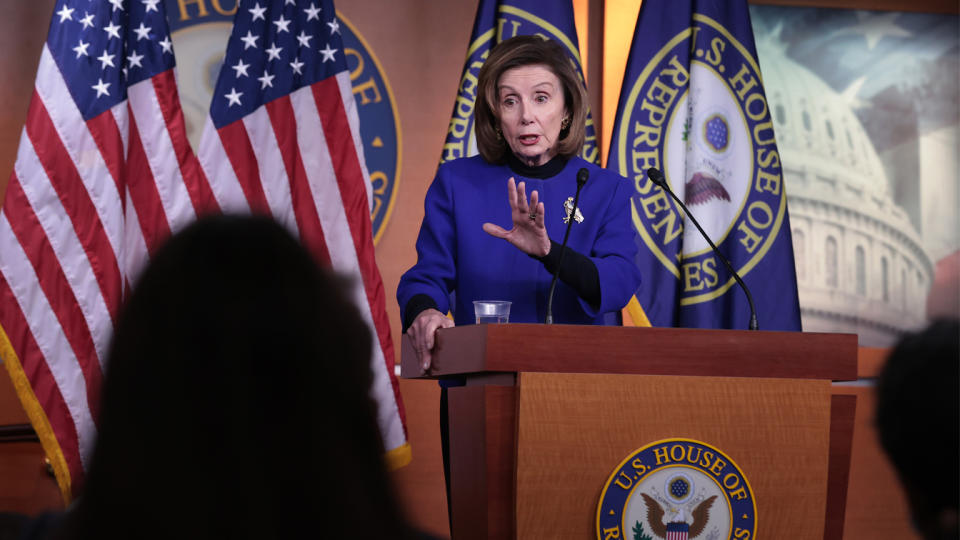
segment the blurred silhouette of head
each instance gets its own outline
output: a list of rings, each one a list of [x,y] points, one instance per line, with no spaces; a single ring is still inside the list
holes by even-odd
[[[881,443],[897,471],[907,495],[914,524],[926,539],[958,539],[958,494],[960,490],[960,377],[960,323],[953,319],[936,321],[923,331],[903,337],[890,354],[877,385],[877,401],[876,420]]]
[[[372,336],[356,308],[348,300],[349,285],[323,270],[288,232],[268,218],[219,216],[197,222],[170,239],[146,268],[118,322],[107,365],[99,433],[85,491],[77,506],[70,530],[81,537],[175,538],[405,537],[406,530],[392,494],[370,391]]]

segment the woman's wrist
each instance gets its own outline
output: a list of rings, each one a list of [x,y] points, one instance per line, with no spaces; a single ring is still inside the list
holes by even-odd
[[[421,313],[429,309],[433,309],[439,312],[437,304],[432,297],[426,294],[416,294],[408,301],[404,310],[403,333],[406,333],[409,328]]]

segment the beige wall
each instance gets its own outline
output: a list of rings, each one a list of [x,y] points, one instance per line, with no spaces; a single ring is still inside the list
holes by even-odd
[[[41,50],[54,7],[55,0],[36,0],[27,2],[6,2],[4,6],[4,16],[0,18],[0,67],[4,82],[0,87],[0,101],[3,105],[3,113],[0,117],[0,200],[4,193],[15,159],[21,131],[25,120]]]

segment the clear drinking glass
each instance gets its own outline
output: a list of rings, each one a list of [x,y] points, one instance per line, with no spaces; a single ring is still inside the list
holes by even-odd
[[[505,323],[509,322],[510,309],[512,302],[508,301],[490,300],[473,301],[475,312],[476,324],[482,324]]]

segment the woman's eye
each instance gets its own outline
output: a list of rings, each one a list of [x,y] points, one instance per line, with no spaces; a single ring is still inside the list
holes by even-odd
[[[545,95],[539,95],[535,97],[536,102],[539,103],[544,103],[548,101],[548,97]]]

